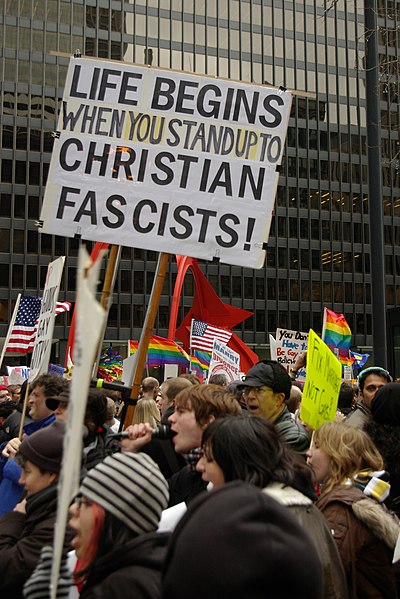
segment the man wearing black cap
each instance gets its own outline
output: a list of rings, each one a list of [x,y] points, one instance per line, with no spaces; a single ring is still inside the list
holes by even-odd
[[[291,380],[284,367],[274,361],[266,360],[257,363],[249,370],[243,380],[244,389],[243,396],[250,414],[258,415],[272,421],[284,440],[296,451],[303,452],[307,450],[309,445],[309,438],[305,429],[292,418],[285,402],[289,399],[292,385]]]

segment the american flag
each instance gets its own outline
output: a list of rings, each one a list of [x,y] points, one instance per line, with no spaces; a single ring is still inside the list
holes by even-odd
[[[34,346],[37,330],[37,324],[41,307],[41,298],[29,296],[21,296],[16,317],[10,333],[5,351],[14,353],[27,353],[32,351]],[[71,302],[57,302],[55,311],[56,315],[70,310]]]
[[[190,347],[193,349],[197,349],[205,351],[212,352],[214,340],[216,338],[222,343],[227,344],[232,335],[231,332],[221,328],[214,326],[202,321],[198,321],[193,319],[191,324]]]

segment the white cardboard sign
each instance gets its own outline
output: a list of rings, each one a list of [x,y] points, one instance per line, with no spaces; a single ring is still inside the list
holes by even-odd
[[[211,356],[210,364],[208,374],[208,380],[212,375],[223,374],[228,378],[229,383],[240,378],[241,371],[240,370],[240,355],[226,345],[220,342],[216,339],[214,339],[213,350]]]
[[[288,371],[295,362],[297,355],[301,352],[307,350],[308,334],[304,332],[278,328],[276,331],[276,361],[282,365]],[[296,378],[300,382],[305,382],[305,369],[300,369]]]
[[[263,246],[268,238],[278,178],[276,167],[281,163],[292,99],[291,94],[279,89],[185,73],[94,59],[71,58],[58,126],[59,137],[55,142],[41,216],[44,232],[72,237],[78,234],[87,239],[171,253],[179,246],[184,254],[203,259],[219,258],[223,262],[261,269],[265,258]]]
[[[48,371],[48,366],[50,359],[51,349],[56,313],[56,308],[64,265],[65,257],[61,256],[49,264],[48,267],[41,305],[41,309],[38,320],[36,336],[30,366],[29,381],[33,381],[37,376]]]

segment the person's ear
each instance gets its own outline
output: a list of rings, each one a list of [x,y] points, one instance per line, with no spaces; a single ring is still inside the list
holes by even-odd
[[[49,479],[50,484],[52,484],[58,481],[59,477],[59,474],[55,473],[48,473],[50,474]]]
[[[215,419],[215,416],[213,415],[209,415],[211,416],[208,416],[207,420],[203,423],[201,427],[202,429],[206,429]]]
[[[280,405],[284,404],[285,400],[285,393],[281,392],[280,393],[276,393],[275,396],[276,396],[278,405]]]

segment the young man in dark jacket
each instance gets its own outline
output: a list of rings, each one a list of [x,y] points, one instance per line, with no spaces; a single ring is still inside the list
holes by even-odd
[[[183,502],[187,503],[206,488],[207,484],[201,479],[201,474],[196,471],[196,464],[201,454],[200,449],[204,429],[215,419],[229,414],[236,415],[242,411],[236,400],[219,385],[193,385],[182,390],[175,398],[175,410],[168,420],[172,431],[175,435],[172,439],[176,453],[184,455],[187,464],[177,472],[168,480],[170,495],[169,507]],[[124,439],[121,444],[122,451],[139,452],[152,439],[152,430],[148,423],[127,427],[129,439]]]

